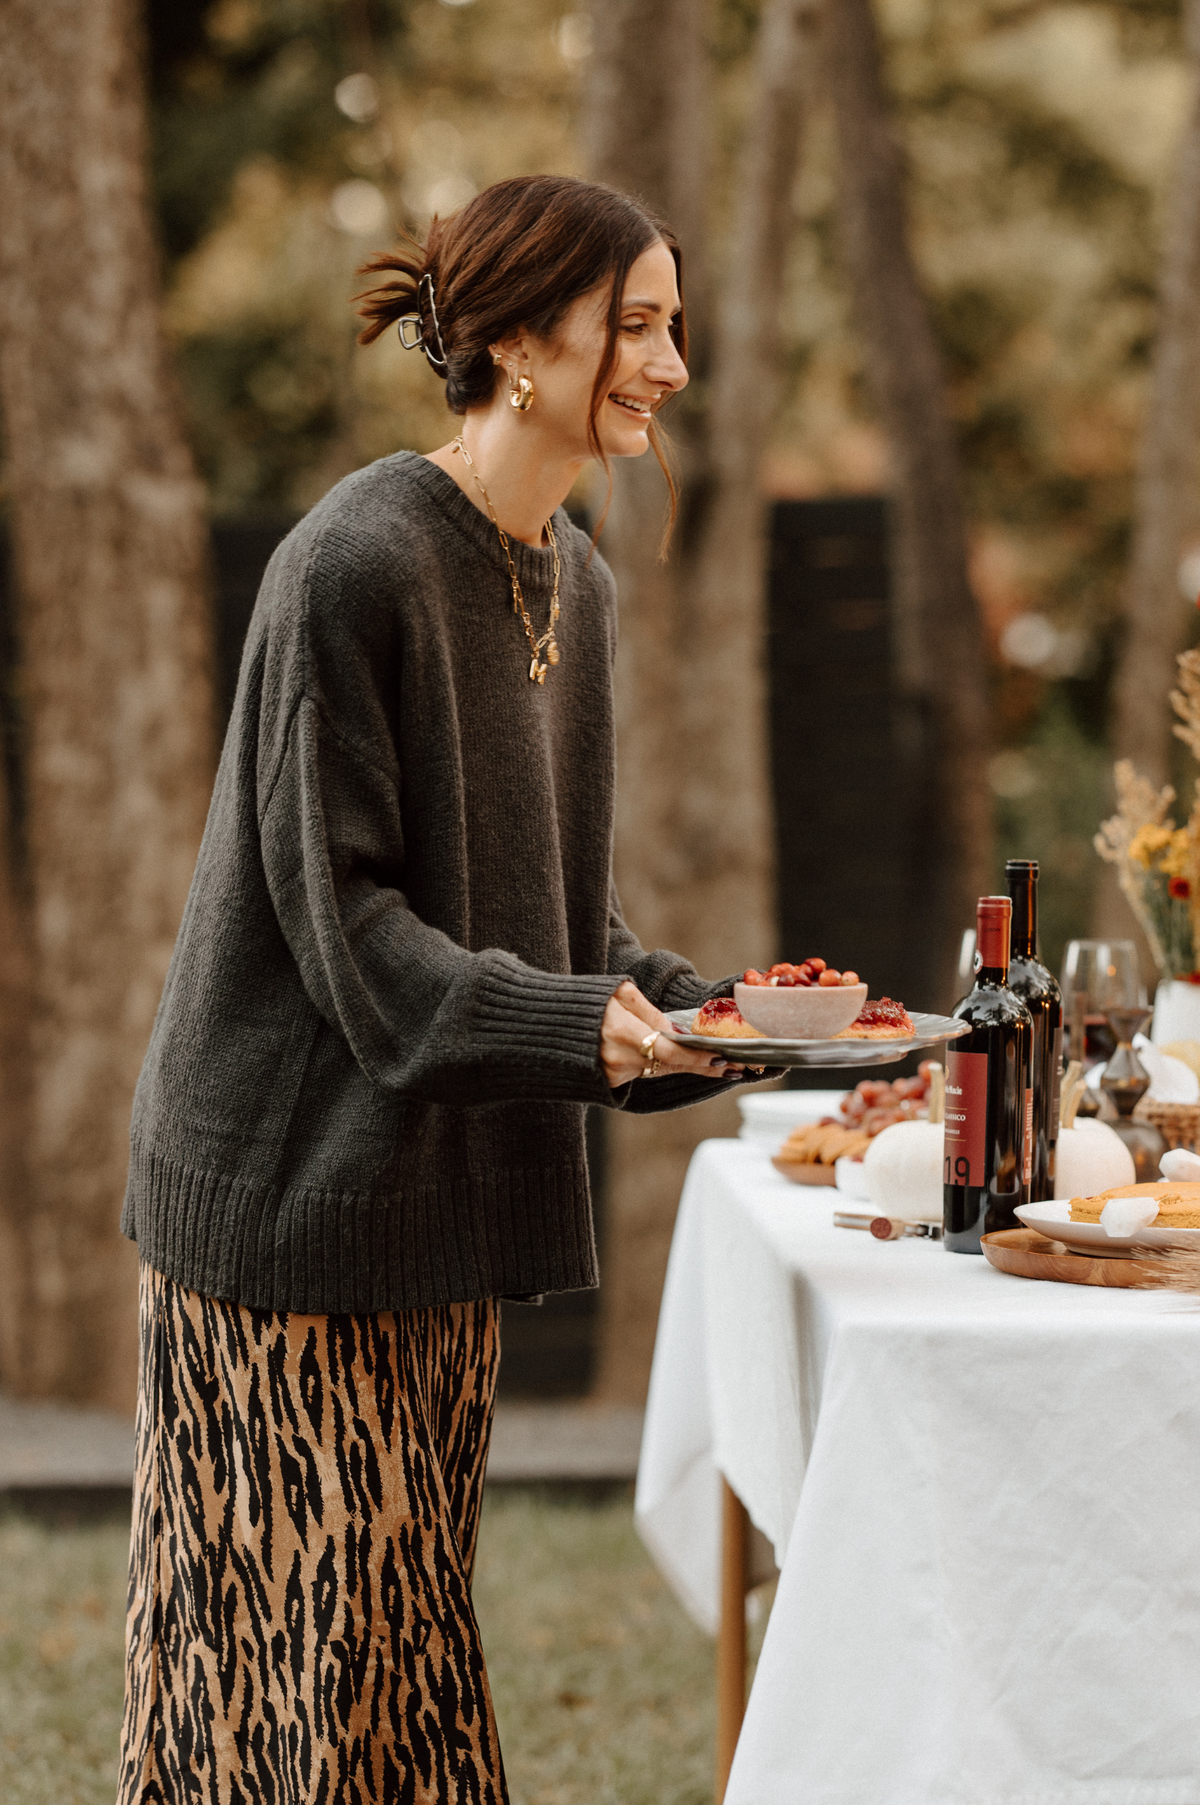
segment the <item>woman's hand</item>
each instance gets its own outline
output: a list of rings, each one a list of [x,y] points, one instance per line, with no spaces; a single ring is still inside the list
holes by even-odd
[[[647,1063],[641,1048],[649,1032],[660,1030],[651,1047],[659,1075],[696,1075],[718,1080],[739,1074],[743,1067],[729,1063],[720,1053],[710,1054],[679,1045],[660,1031],[671,1027],[667,1017],[650,1003],[631,981],[625,980],[610,999],[601,1026],[601,1062],[611,1089],[647,1075]]]

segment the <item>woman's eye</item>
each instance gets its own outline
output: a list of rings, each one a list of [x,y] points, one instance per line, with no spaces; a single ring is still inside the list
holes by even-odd
[[[644,333],[646,329],[646,323],[643,321],[631,321],[623,324],[622,329],[624,332],[636,335],[640,335]]]

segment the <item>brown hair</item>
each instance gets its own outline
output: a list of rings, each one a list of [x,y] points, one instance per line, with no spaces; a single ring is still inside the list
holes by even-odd
[[[655,242],[663,242],[674,257],[682,305],[669,330],[681,357],[687,358],[687,329],[682,303],[683,284],[680,248],[670,228],[635,200],[611,187],[560,176],[525,176],[496,182],[448,219],[433,218],[424,246],[411,236],[397,252],[375,254],[362,267],[360,274],[394,273],[395,278],[354,297],[365,322],[357,340],[366,346],[406,316],[418,320],[421,342],[432,367],[446,383],[447,404],[456,415],[491,401],[498,373],[487,346],[522,328],[550,340],[573,301],[611,281],[605,347],[592,391],[588,425],[588,445],[608,470],[608,460],[598,439],[597,416],[617,363],[622,297],[629,269]],[[652,420],[649,440],[670,487],[672,520],[678,494],[665,456],[663,436]]]

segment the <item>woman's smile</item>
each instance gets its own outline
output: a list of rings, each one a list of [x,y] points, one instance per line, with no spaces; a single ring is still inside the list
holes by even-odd
[[[609,400],[626,411],[634,413],[648,420],[652,415],[654,403],[660,399],[660,393],[648,398],[640,398],[624,394],[610,393]]]

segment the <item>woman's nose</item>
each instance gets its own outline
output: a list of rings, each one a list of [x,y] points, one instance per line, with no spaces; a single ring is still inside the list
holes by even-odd
[[[654,355],[645,368],[645,374],[647,378],[675,391],[681,390],[690,381],[687,368],[672,340],[668,339],[665,346],[656,347]]]

